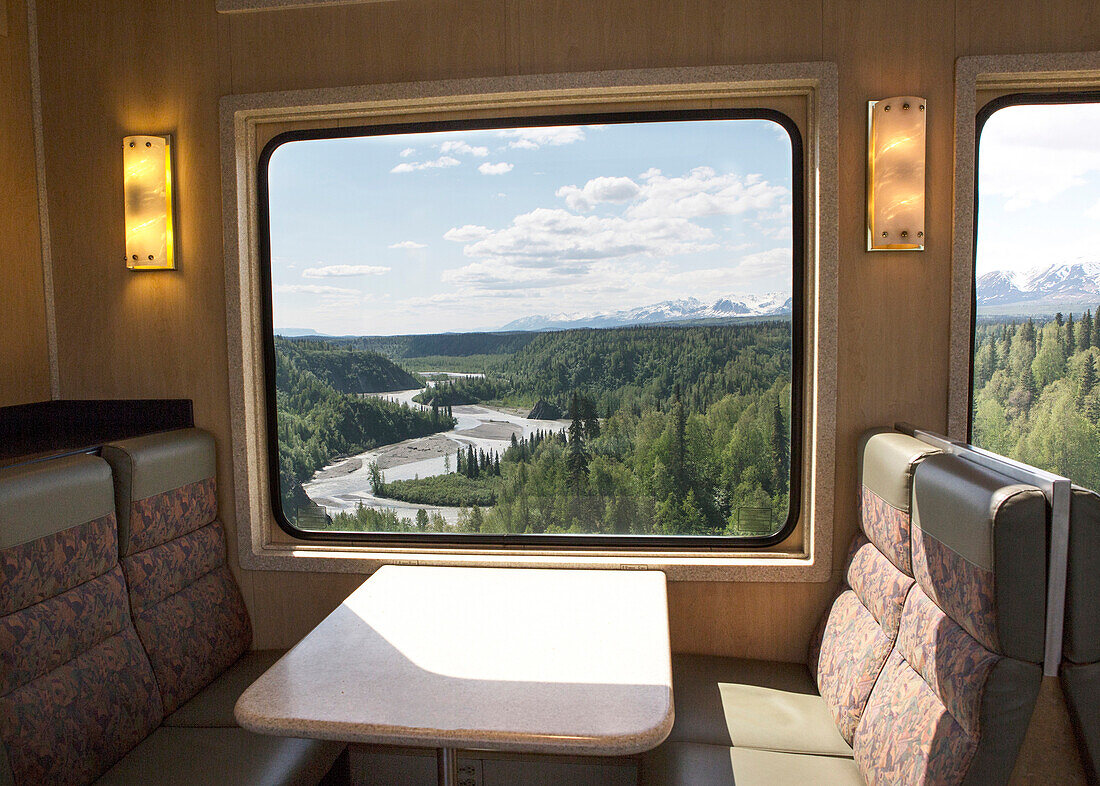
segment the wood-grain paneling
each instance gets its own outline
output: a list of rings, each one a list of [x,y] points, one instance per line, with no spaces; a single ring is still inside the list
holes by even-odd
[[[183,395],[195,398],[197,421],[217,435],[222,508],[234,547],[230,477],[217,98],[223,94],[381,82],[643,67],[832,60],[839,65],[841,114],[839,382],[835,552],[842,560],[855,525],[855,444],[863,429],[901,419],[939,430],[946,426],[950,268],[952,103],[954,57],[987,53],[1100,49],[1100,12],[1093,0],[771,0],[420,0],[232,15],[216,15],[213,1],[108,0],[95,4],[42,4],[40,19],[50,212],[52,219],[63,396]],[[831,584],[683,583],[670,586],[673,643],[677,650],[784,659],[801,658],[816,617],[832,592]],[[922,254],[864,252],[866,100],[913,92],[928,98],[928,250]],[[124,133],[172,130],[179,138],[182,268],[173,274],[133,274],[123,268],[119,144]],[[335,606],[361,577],[247,571],[241,576],[261,647],[288,644]]]
[[[0,355],[3,371],[0,375],[0,406],[50,399],[49,363],[32,122],[31,88],[26,7],[23,0],[0,0],[5,6],[5,29],[0,37],[0,192],[3,196],[0,211],[0,285],[3,291],[0,313]]]

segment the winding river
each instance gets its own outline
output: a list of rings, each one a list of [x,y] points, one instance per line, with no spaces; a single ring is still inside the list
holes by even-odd
[[[414,517],[420,508],[431,514],[440,513],[451,525],[458,521],[458,508],[415,504],[375,496],[371,491],[368,466],[373,461],[378,463],[387,481],[442,475],[457,468],[457,453],[471,444],[477,449],[502,453],[509,446],[513,434],[519,439],[540,430],[561,430],[569,426],[567,420],[534,420],[515,413],[478,405],[453,406],[452,412],[457,422],[453,430],[377,448],[339,461],[320,470],[303,487],[308,496],[332,515],[340,511],[354,510],[360,504],[375,508],[392,510],[405,517]],[[422,388],[369,395],[423,409],[428,408],[412,400]],[[443,372],[427,372],[431,374],[453,376],[475,376]]]

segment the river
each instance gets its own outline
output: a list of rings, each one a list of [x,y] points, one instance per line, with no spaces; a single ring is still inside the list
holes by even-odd
[[[452,407],[452,413],[457,422],[453,430],[377,448],[337,462],[320,470],[303,487],[307,495],[331,515],[341,511],[353,510],[360,504],[375,508],[392,510],[411,519],[420,508],[431,514],[439,513],[452,525],[458,521],[459,508],[413,504],[374,496],[371,492],[368,466],[373,460],[378,463],[387,481],[439,475],[457,469],[457,453],[469,445],[488,451],[502,453],[510,444],[512,435],[521,438],[540,430],[564,430],[570,422],[566,420],[533,420],[513,412],[477,405],[465,405]],[[412,389],[371,395],[423,409],[428,408],[412,400],[423,389]],[[448,372],[420,372],[425,375],[478,376]]]

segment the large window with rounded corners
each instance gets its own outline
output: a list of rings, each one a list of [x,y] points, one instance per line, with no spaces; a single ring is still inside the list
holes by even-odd
[[[791,531],[799,510],[804,242],[801,141],[797,127],[779,112],[730,109],[455,121],[287,132],[272,139],[261,154],[257,172],[271,488],[276,520],[290,533],[301,537],[471,544],[697,547],[771,545]]]
[[[978,115],[976,199],[981,198],[976,224],[971,391],[971,440],[979,446],[1069,477],[1082,485],[1100,489],[1100,257],[1094,235],[1100,215],[1100,93],[1011,94],[988,103]]]

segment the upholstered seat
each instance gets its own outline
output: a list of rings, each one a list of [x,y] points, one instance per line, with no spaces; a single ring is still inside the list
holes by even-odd
[[[333,743],[317,740],[271,737],[256,735],[238,728],[186,728],[161,726],[96,782],[96,786],[195,786],[203,784],[222,786],[315,786],[331,767],[342,746],[331,756]]]
[[[164,720],[163,725],[171,727],[238,727],[233,711],[236,701],[245,690],[284,654],[285,650],[255,650],[246,653],[237,661]]]
[[[852,749],[837,730],[831,712],[820,695],[805,664],[686,655],[675,655],[673,659],[673,693],[675,701],[675,721],[668,740],[801,753],[851,757]]]
[[[819,784],[831,786],[864,786],[864,782],[852,758],[800,754],[686,742],[666,743],[643,759],[640,772],[640,783],[644,786],[669,786],[673,784],[688,786],[743,786],[815,786]]]
[[[734,784],[741,786],[824,783],[902,786],[1007,783],[1029,720],[1040,682],[1046,595],[1046,500],[1037,488],[1020,484],[901,434],[874,431],[862,441],[860,451],[860,535],[853,541],[844,570],[845,580],[814,634],[807,668],[794,664],[681,656],[674,660],[675,725],[667,742],[642,758],[643,784]]]
[[[1091,784],[1100,783],[1100,601],[1100,495],[1081,488],[1075,488],[1072,495],[1063,661],[1061,669],[1061,682],[1086,772]]]
[[[0,783],[33,786],[48,784],[86,784],[102,773],[157,727],[163,716],[157,684],[131,620],[123,574],[117,563],[117,540],[110,468],[98,457],[79,455],[0,471],[0,741]]]

